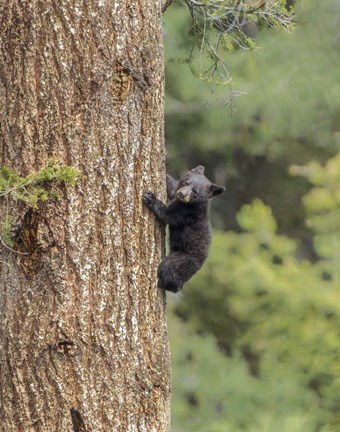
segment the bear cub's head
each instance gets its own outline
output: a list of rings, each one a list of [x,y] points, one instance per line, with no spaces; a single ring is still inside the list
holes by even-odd
[[[222,193],[225,188],[212,183],[204,176],[204,172],[205,168],[200,165],[184,174],[178,181],[176,190],[175,194],[177,199],[186,204],[190,204],[201,203],[207,202],[209,199]]]

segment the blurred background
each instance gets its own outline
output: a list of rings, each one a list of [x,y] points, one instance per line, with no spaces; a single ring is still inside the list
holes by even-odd
[[[232,94],[228,85],[219,86],[198,77],[192,64],[186,62],[192,49],[191,19],[187,6],[173,3],[164,14],[164,35],[166,50],[166,128],[167,170],[175,177],[199,164],[205,165],[207,178],[226,187],[226,192],[212,201],[213,240],[209,258],[202,269],[177,296],[168,296],[168,316],[173,369],[172,432],[325,432],[340,431],[340,2],[336,0],[309,0],[296,5],[297,28],[291,34],[275,29],[255,28],[256,48],[244,50],[226,42],[222,54],[232,79]],[[232,100],[232,108],[225,105]]]

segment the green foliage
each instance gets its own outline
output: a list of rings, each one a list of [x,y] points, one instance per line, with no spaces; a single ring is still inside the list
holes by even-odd
[[[172,353],[174,396],[172,400],[172,432],[204,432],[208,431],[225,432],[293,432],[299,432],[312,431],[318,419],[318,403],[316,395],[310,390],[305,390],[295,378],[294,374],[278,374],[264,377],[260,380],[249,374],[246,361],[239,354],[228,357],[218,350],[214,339],[210,334],[197,335],[190,324],[185,324],[174,315],[172,310],[176,305],[170,302],[169,326]]]
[[[275,27],[289,31],[293,26],[292,14],[287,8],[285,0],[273,2],[261,1],[250,2],[205,0],[198,2],[191,0],[184,0],[183,3],[187,5],[190,13],[191,23],[190,32],[192,47],[188,59],[192,69],[200,79],[210,82],[231,85],[229,70],[224,58],[225,51],[231,52],[239,48],[251,49],[256,46],[254,36],[260,27]],[[248,31],[250,26],[252,30]]]
[[[52,187],[59,184],[64,184],[74,186],[79,175],[79,171],[69,166],[60,164],[53,160],[50,160],[47,165],[38,171],[30,174],[25,177],[21,177],[13,170],[5,166],[0,166],[0,198],[3,198],[7,207],[5,219],[2,223],[1,236],[0,238],[5,245],[11,248],[13,244],[11,237],[12,220],[12,216],[8,214],[10,200],[21,201],[30,207],[37,208],[40,203],[52,198],[57,199],[58,195]]]
[[[222,40],[219,52],[231,71],[233,79],[232,101],[237,111],[232,116],[220,107],[230,102],[224,91],[193,78],[186,64],[167,63],[166,132],[169,172],[176,174],[198,164],[206,164],[208,176],[216,182],[226,183],[226,193],[213,202],[213,219],[228,231],[215,234],[208,261],[170,308],[169,317],[174,375],[173,432],[208,431],[259,431],[328,432],[340,430],[340,334],[340,198],[339,191],[340,169],[340,89],[338,75],[340,64],[338,31],[340,23],[337,0],[297,2],[296,13],[297,28],[293,33],[285,34],[274,29],[259,32],[256,39],[257,49],[240,51],[229,36]],[[167,56],[187,58],[192,43],[185,37],[189,19],[176,8],[170,8],[166,15],[165,36]],[[197,72],[201,69],[192,60]],[[236,100],[235,95],[247,93]]]
[[[2,230],[1,235],[0,237],[5,244],[10,247],[14,246],[13,245],[13,242],[11,236],[11,231],[13,219],[10,215],[6,215],[2,226]]]
[[[25,177],[21,177],[11,169],[4,166],[0,167],[0,197],[4,197],[11,198],[22,201],[36,209],[39,202],[47,201],[51,196],[51,192],[47,190],[48,184],[62,183],[74,186],[79,173],[77,170],[66,165],[60,165],[55,161],[50,161],[47,165],[37,172],[32,173]]]
[[[256,234],[260,241],[267,244],[275,233],[277,226],[276,222],[272,215],[271,209],[263,204],[259,199],[256,199],[252,205],[247,205],[242,208],[237,217],[240,226],[248,231]]]
[[[300,175],[306,177],[311,182],[313,186],[309,193],[303,199],[307,215],[307,225],[315,232],[314,241],[315,249],[321,259],[318,265],[328,277],[338,286],[340,286],[340,267],[338,264],[340,261],[340,190],[339,186],[340,182],[340,152],[337,155],[329,159],[324,166],[317,162],[313,162],[304,167],[296,166],[291,167],[292,174]]]
[[[236,382],[230,383],[227,377],[220,378],[228,390],[232,385],[233,391],[228,395],[220,395],[216,398],[229,406],[229,415],[221,422],[229,426],[230,418],[237,417],[237,425],[230,423],[231,430],[289,430],[300,430],[317,431],[320,425],[340,425],[339,373],[340,349],[340,282],[325,276],[325,262],[330,272],[338,267],[338,263],[331,259],[315,264],[296,258],[296,242],[276,233],[276,223],[269,208],[258,200],[242,209],[238,217],[240,225],[245,231],[240,234],[232,232],[217,234],[214,238],[211,254],[205,266],[189,284],[177,309],[181,316],[190,316],[190,322],[199,330],[215,336],[218,344],[230,357],[224,359],[225,366],[216,367],[220,371],[228,365],[233,365],[231,373]],[[202,360],[213,364],[217,355],[216,348],[210,348],[210,360]],[[243,364],[243,376],[239,376],[237,371],[238,363]],[[211,386],[217,393],[221,391],[218,381]],[[196,386],[197,398],[201,397],[201,386]],[[205,375],[203,365],[199,373]],[[243,413],[238,418],[237,408]],[[245,412],[248,404],[249,418]],[[233,402],[235,411],[230,412]],[[288,429],[294,424],[297,429]],[[249,393],[244,394],[244,386]],[[198,426],[191,424],[192,430]],[[181,379],[178,384],[182,388]]]
[[[210,139],[223,157],[226,145],[238,145],[253,155],[267,155],[272,159],[293,155],[297,158],[294,162],[306,162],[312,154],[314,148],[329,155],[338,149],[334,129],[339,120],[340,112],[339,108],[340,88],[337,72],[340,67],[340,56],[336,55],[339,45],[335,36],[340,24],[339,14],[331,14],[337,7],[337,0],[329,0],[322,2],[312,0],[297,9],[298,28],[291,34],[281,33],[274,30],[260,32],[257,39],[258,50],[250,51],[239,51],[228,54],[224,61],[232,66],[233,88],[248,93],[246,97],[234,99],[234,104],[239,114],[230,118],[227,112],[220,112],[215,102],[223,103],[225,99],[225,89],[220,90],[215,88],[210,101],[210,109],[193,130],[189,128],[182,140],[186,143],[190,133],[190,140],[203,148],[213,128],[214,137]],[[195,100],[206,102],[211,91],[211,86],[191,81],[184,66],[167,65],[167,87],[168,95],[185,102]],[[167,12],[165,26],[166,53],[168,57],[184,56],[190,52],[190,41],[185,45],[183,41],[187,39],[185,31],[188,25],[188,19],[181,15],[178,7]],[[167,124],[167,133],[171,142],[172,124]],[[178,71],[181,76],[180,80],[173,78]],[[171,104],[169,100],[168,108],[171,114]]]

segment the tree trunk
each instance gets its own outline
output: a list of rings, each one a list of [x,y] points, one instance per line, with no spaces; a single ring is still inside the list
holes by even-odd
[[[0,163],[24,175],[42,168],[51,158],[79,169],[81,173],[75,188],[61,187],[59,200],[41,204],[38,210],[28,254],[13,253],[2,245],[0,259],[1,276],[0,287],[0,432],[31,432],[169,431],[170,372],[165,311],[165,295],[156,286],[156,269],[161,256],[162,232],[151,214],[143,208],[141,197],[143,190],[151,190],[164,197],[163,94],[163,61],[161,23],[161,4],[152,0],[29,0],[1,0],[0,8]],[[32,214],[24,204],[10,200],[7,208],[2,197],[0,212],[1,225],[7,210],[26,231]]]

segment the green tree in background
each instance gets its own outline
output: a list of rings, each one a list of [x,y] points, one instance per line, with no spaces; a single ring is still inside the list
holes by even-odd
[[[242,358],[247,365],[250,384],[256,379],[256,388],[260,392],[248,417],[259,417],[256,421],[262,423],[262,412],[268,404],[272,407],[268,410],[275,419],[279,414],[284,418],[293,411],[290,406],[293,400],[295,413],[308,414],[314,427],[308,430],[316,430],[317,426],[329,423],[340,425],[339,371],[340,349],[340,284],[332,277],[339,264],[330,257],[313,264],[305,260],[296,259],[296,243],[286,237],[277,235],[275,221],[269,208],[256,199],[252,205],[244,206],[238,216],[239,224],[245,231],[241,234],[231,232],[215,235],[211,255],[205,267],[190,284],[177,306],[177,313],[183,317],[188,317],[196,329],[213,334],[221,351],[226,354],[225,364],[235,363],[235,358]],[[227,409],[232,418],[237,414]],[[224,402],[228,407],[229,395]],[[259,406],[261,415],[255,407]]]
[[[297,6],[297,29],[291,34],[282,34],[273,29],[257,33],[257,48],[247,53],[231,48],[225,58],[232,71],[234,96],[242,92],[247,93],[232,102],[237,110],[232,116],[223,106],[227,91],[195,79],[187,66],[171,60],[167,66],[167,105],[166,128],[169,171],[175,173],[200,163],[206,164],[209,177],[219,182],[226,181],[227,191],[213,209],[214,222],[222,231],[215,233],[210,257],[203,268],[185,289],[182,295],[170,301],[169,320],[174,369],[173,432],[261,432],[335,432],[340,430],[340,191],[340,81],[340,10],[337,0],[309,1]],[[165,36],[169,58],[186,58],[190,49],[181,36],[188,27],[188,19],[179,8],[171,8],[166,15]],[[174,79],[179,69],[181,80]]]
[[[307,213],[307,225],[315,232],[314,241],[315,248],[321,260],[317,265],[323,268],[325,277],[333,281],[336,286],[340,286],[340,186],[340,152],[337,155],[327,161],[324,167],[318,162],[312,162],[306,166],[292,166],[290,170],[292,174],[300,175],[306,177],[312,183],[313,187],[303,200]]]

